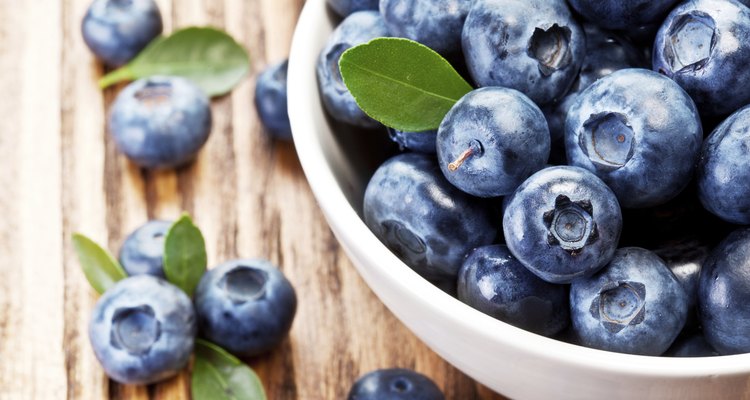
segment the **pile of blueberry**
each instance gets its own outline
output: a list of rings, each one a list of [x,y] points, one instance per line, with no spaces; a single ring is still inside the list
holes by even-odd
[[[279,269],[267,261],[258,259],[242,259],[228,261],[204,273],[192,299],[182,290],[166,279],[163,265],[165,237],[172,223],[167,221],[151,220],[130,234],[122,245],[119,257],[120,264],[129,276],[110,287],[97,302],[89,326],[89,335],[95,354],[109,376],[119,382],[129,384],[150,384],[175,375],[187,365],[193,350],[196,334],[214,343],[239,357],[252,357],[268,352],[282,341],[289,331],[296,311],[297,300],[294,289]]]
[[[319,55],[317,75],[323,105],[334,120],[362,128],[387,130],[360,109],[342,78],[337,61],[346,50],[379,37],[404,37],[427,45],[447,59],[477,87],[454,104],[435,132],[386,131],[402,151],[384,162],[373,175],[364,194],[362,217],[374,234],[414,271],[478,310],[531,332],[599,349],[642,355],[704,356],[750,352],[750,228],[750,184],[750,7],[738,0],[417,0],[327,1],[343,17]]]

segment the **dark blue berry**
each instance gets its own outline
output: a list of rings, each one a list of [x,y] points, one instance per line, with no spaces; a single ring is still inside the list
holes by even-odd
[[[133,58],[154,39],[161,34],[163,27],[161,15],[157,6],[153,0],[94,0],[87,10],[82,22],[82,32],[83,38],[88,47],[101,61],[110,66],[115,67],[123,65]]]
[[[210,133],[212,120],[209,100],[202,90],[187,79],[177,77],[155,76],[134,81],[119,93],[111,109],[108,125],[109,129],[120,151],[138,165],[147,168],[173,168],[181,166],[191,161],[206,142]]]
[[[89,337],[95,354],[109,377],[121,383],[130,384],[147,384],[159,381],[175,375],[186,366],[192,353],[197,328],[195,314],[191,301],[183,291],[164,280],[148,275],[141,275],[121,280],[103,294],[95,306],[89,326]]]
[[[362,376],[353,384],[346,400],[445,400],[443,393],[432,380],[425,376],[412,370],[406,369],[393,368],[372,371]]]
[[[219,345],[230,352],[241,357],[255,356],[267,352],[280,343],[287,335],[290,329],[296,312],[297,300],[293,287],[280,270],[267,261],[250,259],[228,261],[206,272],[195,291],[195,304],[201,336]]]
[[[282,62],[268,67],[257,77],[255,92],[255,106],[259,117],[263,125],[271,136],[284,140],[292,140],[292,135],[287,106],[287,79],[288,59]]]

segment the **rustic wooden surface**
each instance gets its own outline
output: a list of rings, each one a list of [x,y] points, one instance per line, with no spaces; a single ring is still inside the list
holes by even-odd
[[[119,87],[101,92],[95,82],[104,71],[87,50],[80,36],[80,21],[90,0],[0,1],[0,8],[0,273],[0,399],[100,399],[104,398],[161,399],[189,399],[188,374],[151,387],[120,386],[106,379],[87,341],[87,322],[96,297],[80,271],[70,240],[71,232],[80,231],[117,251],[124,235],[151,217],[173,218],[186,209],[205,233],[210,265],[235,257],[266,257],[280,265],[296,287],[301,304],[289,339],[272,354],[248,361],[261,377],[270,399],[343,399],[354,378],[371,369],[396,366],[414,368],[432,377],[451,399],[492,399],[498,397],[446,364],[402,326],[382,305],[360,279],[329,230],[309,190],[292,145],[272,142],[263,134],[252,104],[255,75],[264,67],[287,56],[293,28],[304,0],[158,0],[165,22],[165,30],[192,25],[211,25],[225,28],[247,48],[252,56],[252,73],[231,95],[213,102],[213,134],[196,163],[175,172],[142,172],[119,155],[105,131],[105,114]]]

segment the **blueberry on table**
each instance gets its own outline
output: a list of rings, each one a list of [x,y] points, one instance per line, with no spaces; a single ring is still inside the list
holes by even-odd
[[[89,325],[89,337],[96,356],[110,378],[125,384],[150,384],[174,376],[187,365],[192,352],[197,328],[194,309],[190,299],[183,291],[164,280],[148,275],[140,275],[121,280],[104,293],[96,304]]]
[[[437,280],[446,279],[455,281],[459,269],[466,253],[473,248],[489,244],[494,240],[497,232],[490,206],[487,202],[470,196],[460,191],[445,179],[433,157],[417,153],[404,153],[388,159],[380,166],[368,183],[364,196],[363,213],[365,223],[378,239],[406,264],[425,278]]]
[[[458,299],[476,309],[512,325],[545,336],[552,336],[560,332],[568,326],[569,315],[568,291],[566,286],[545,282],[525,268],[511,253],[505,245],[493,245],[476,248],[468,254],[459,272],[458,281]]]
[[[418,42],[442,54],[450,54],[461,53],[461,35],[464,23],[472,2],[465,0],[381,0],[379,6],[380,12],[387,26],[391,36],[407,38]]]
[[[276,346],[286,337],[290,329],[296,312],[297,300],[294,288],[280,270],[268,261],[255,259],[241,259],[226,262],[206,272],[197,287],[194,300],[199,323],[200,335],[239,357],[249,357],[264,353]]]
[[[82,22],[82,33],[84,41],[97,58],[109,66],[117,67],[125,64],[133,58],[154,39],[161,34],[163,27],[161,15],[157,6],[153,0],[94,0],[87,10]]]
[[[736,224],[750,225],[750,186],[744,183],[750,182],[750,148],[747,144],[750,140],[750,105],[734,113],[718,126],[708,137],[704,142],[696,172],[696,178],[698,185],[698,195],[701,202],[706,209],[724,220]]]
[[[601,29],[591,24],[584,24],[583,28],[586,36],[586,51],[580,71],[567,94],[558,102],[550,105],[543,109],[547,118],[551,137],[553,142],[564,137],[564,127],[567,114],[570,108],[579,94],[597,80],[614,72],[623,69],[647,66],[645,58],[637,48],[626,38],[619,34]]]
[[[583,30],[573,18],[565,2],[561,0],[474,0],[462,32],[463,51],[471,76],[479,86],[500,86],[520,90],[540,106],[559,100],[568,90],[578,73],[585,54],[585,38]]]
[[[340,16],[345,17],[355,12],[371,10],[376,11],[378,10],[378,6],[379,0],[327,0],[327,4]]]
[[[164,240],[168,231],[172,224],[172,221],[152,220],[137,228],[127,236],[120,250],[119,260],[126,272],[131,276],[146,274],[162,278],[166,278],[163,268]]]
[[[596,24],[605,29],[633,29],[636,27],[660,22],[664,16],[678,0],[568,0],[572,8],[579,13],[590,22]]]
[[[359,11],[348,16],[337,26],[330,36],[317,61],[316,69],[318,84],[324,107],[333,118],[339,121],[364,128],[374,128],[380,126],[378,122],[366,115],[360,108],[344,83],[339,67],[339,60],[342,54],[350,48],[370,41],[375,38],[389,36],[384,20],[377,11]]]
[[[613,192],[595,175],[581,168],[566,166],[557,166],[543,169],[525,180],[507,201],[503,218],[503,227],[506,243],[512,253],[525,267],[545,281],[553,283],[569,283],[577,278],[590,276],[603,267],[612,259],[622,230],[622,217],[620,207]]]
[[[283,61],[268,67],[262,72],[259,75],[256,82],[255,95],[255,106],[261,121],[263,125],[271,136],[284,140],[292,140],[292,134],[287,108],[287,78],[288,60]]]
[[[680,283],[660,258],[650,251],[635,247],[628,247],[617,250],[613,259],[606,267],[591,277],[576,280],[571,284],[570,297],[572,327],[582,345],[598,349],[624,353],[657,356],[663,354],[675,340],[685,324],[687,316],[687,296]]]
[[[155,76],[138,80],[130,84],[118,94],[110,112],[108,126],[119,150],[132,161],[142,167],[149,168],[173,168],[181,166],[191,161],[208,139],[211,129],[212,120],[209,99],[201,89],[188,80],[180,77]]]
[[[509,194],[529,176],[544,167],[550,152],[550,135],[543,112],[526,96],[516,90],[498,87],[487,87],[471,91],[460,99],[447,113],[440,125],[437,137],[437,154],[440,167],[447,180],[466,193],[480,197],[495,197]]]
[[[709,116],[717,116],[728,115],[750,102],[750,86],[744,83],[750,81],[750,69],[746,67],[750,62],[750,9],[734,0],[691,0],[682,3],[673,9],[657,33],[653,48],[653,70],[662,73],[677,82],[695,101],[702,115]]]
[[[699,284],[699,316],[706,339],[720,354],[733,354],[750,352],[750,309],[747,305],[750,301],[750,245],[750,229],[744,228],[733,232],[714,249],[702,269]]]
[[[597,80],[580,94],[568,112],[565,128],[565,145],[569,164],[587,169],[601,178],[615,193],[621,205],[627,208],[640,208],[662,204],[673,198],[687,186],[693,174],[703,138],[701,122],[693,100],[673,81],[652,71],[644,69],[623,69]]]
[[[354,383],[349,392],[346,400],[445,400],[444,394],[431,379],[413,370],[397,368],[374,370],[362,376]]]
[[[391,128],[387,128],[388,133],[391,140],[399,145],[402,150],[407,149],[416,152],[428,154],[434,154],[437,152],[436,143],[437,130],[426,131],[422,132],[407,132]]]

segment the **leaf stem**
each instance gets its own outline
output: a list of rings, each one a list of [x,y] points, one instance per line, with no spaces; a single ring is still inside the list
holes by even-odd
[[[100,88],[104,89],[116,83],[124,81],[133,79],[134,75],[130,68],[124,66],[107,74],[98,81]]]

